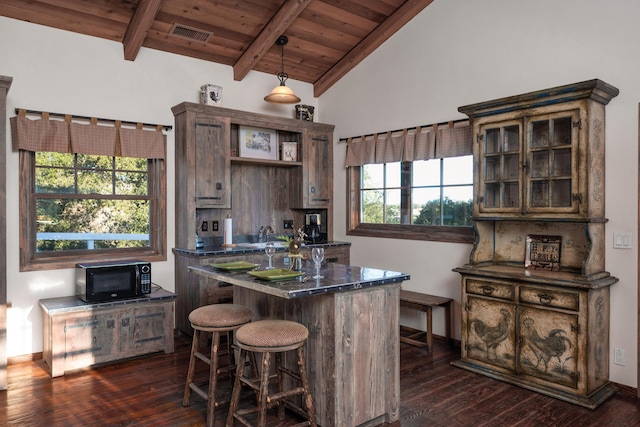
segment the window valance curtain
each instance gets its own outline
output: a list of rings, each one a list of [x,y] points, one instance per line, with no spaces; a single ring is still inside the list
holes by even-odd
[[[457,122],[451,122],[443,124],[437,124],[364,136],[347,138],[346,167],[357,166],[368,164],[378,164],[402,161],[415,161],[467,155],[472,154],[472,128],[468,120]]]
[[[114,125],[99,125],[96,119],[92,119],[90,124],[83,124],[72,121],[72,116],[65,116],[65,120],[51,120],[47,114],[43,113],[41,119],[31,120],[21,111],[17,116],[11,118],[12,145],[14,150],[19,150],[68,153],[95,155],[116,156],[155,159],[164,159],[166,155],[166,141],[160,125],[154,130],[143,130],[141,124],[134,128],[123,128],[120,121],[114,121]]]

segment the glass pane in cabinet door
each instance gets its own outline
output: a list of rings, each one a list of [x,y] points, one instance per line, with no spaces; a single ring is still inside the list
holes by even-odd
[[[549,177],[549,152],[545,150],[546,151],[536,151],[531,154],[531,159],[530,166],[531,172],[531,177],[536,178]]]
[[[557,207],[571,207],[572,202],[571,187],[571,179],[563,179],[561,180],[554,180],[552,183],[552,206]]]
[[[503,207],[512,208],[517,208],[519,205],[519,182],[507,182],[503,184],[504,188],[504,194]]]
[[[535,121],[531,123],[531,148],[541,148],[549,146],[549,120],[544,120],[542,121]]]
[[[500,146],[499,142],[500,138],[500,131],[499,127],[494,129],[490,129],[486,130],[485,137],[485,153],[490,154],[499,152],[499,148]]]
[[[564,117],[553,120],[553,135],[554,135],[552,143],[554,146],[561,145],[570,145],[572,140],[571,138],[572,136],[572,126],[571,117]]]
[[[530,201],[530,205],[533,207],[547,207],[549,199],[549,184],[546,180],[544,181],[535,181],[531,182]]]
[[[512,154],[510,155],[504,155],[503,160],[504,158],[504,163],[503,168],[504,166],[503,177],[506,179],[517,179],[519,176],[519,154]]]
[[[503,151],[508,152],[519,151],[520,147],[519,126],[516,125],[504,127],[503,142]]]
[[[492,181],[500,179],[499,169],[500,171],[500,156],[486,156],[485,159],[485,181]]]
[[[570,177],[572,172],[571,163],[571,149],[557,149],[553,151],[553,177]]]
[[[500,190],[500,186],[496,182],[491,184],[486,184],[485,186],[484,203],[484,207],[489,208],[494,208],[498,207]]]

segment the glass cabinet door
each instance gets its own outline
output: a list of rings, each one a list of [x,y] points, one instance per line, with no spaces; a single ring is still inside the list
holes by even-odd
[[[488,124],[480,127],[481,136],[480,177],[479,189],[481,193],[478,201],[480,212],[501,212],[520,211],[522,207],[521,197],[522,193],[521,185],[522,177],[521,173],[522,155],[522,129],[521,121],[510,121],[497,124]]]
[[[531,212],[577,212],[579,208],[579,197],[574,196],[577,192],[577,143],[578,127],[573,125],[578,122],[578,111],[572,111],[526,118],[527,162],[528,171],[526,175],[525,189],[526,211]]]

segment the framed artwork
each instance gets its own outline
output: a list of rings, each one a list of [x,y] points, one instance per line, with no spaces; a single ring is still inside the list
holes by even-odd
[[[261,159],[278,160],[277,134],[275,130],[240,126],[239,139],[239,147],[240,157]]]
[[[525,263],[526,268],[538,269],[556,271],[560,271],[560,255],[562,239],[561,236],[527,235],[526,238]]]
[[[297,161],[297,142],[281,142],[281,160],[286,161],[293,161],[293,162]]]

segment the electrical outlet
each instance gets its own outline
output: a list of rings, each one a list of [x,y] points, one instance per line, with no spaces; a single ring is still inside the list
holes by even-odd
[[[614,364],[624,366],[626,362],[625,351],[624,349],[615,348],[614,351]]]
[[[293,229],[293,220],[284,220],[283,224],[283,228],[286,229]]]
[[[208,231],[208,221],[203,221],[201,226],[201,230],[204,231]]]
[[[213,220],[212,223],[212,231],[219,231],[219,227],[218,222],[217,220]]]

